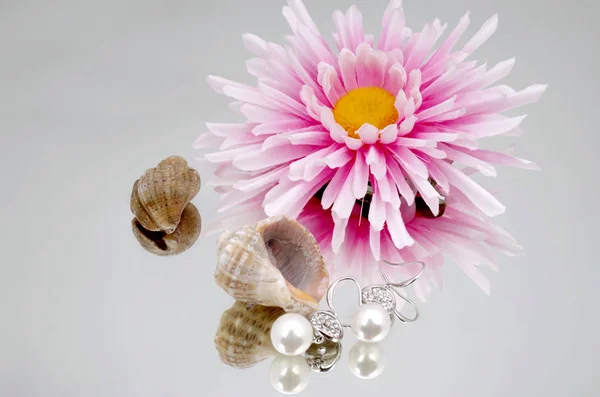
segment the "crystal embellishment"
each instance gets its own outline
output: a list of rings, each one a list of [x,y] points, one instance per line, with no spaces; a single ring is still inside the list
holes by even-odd
[[[314,329],[319,332],[324,336],[329,339],[333,341],[338,341],[342,339],[343,335],[342,325],[334,314],[334,313],[327,311],[317,311],[312,314],[309,319]]]
[[[361,296],[362,296],[362,304],[371,303],[377,303],[382,305],[388,312],[392,312],[396,307],[396,302],[395,298],[392,293],[389,289],[383,286],[371,286],[363,288]]]

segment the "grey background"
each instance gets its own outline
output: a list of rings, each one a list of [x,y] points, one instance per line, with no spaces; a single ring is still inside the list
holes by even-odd
[[[252,32],[276,42],[289,31],[279,10],[284,1],[215,1],[159,0],[53,1],[0,1],[0,164],[2,169],[0,291],[0,395],[10,397],[56,396],[65,397],[163,397],[276,395],[267,381],[268,362],[242,372],[219,363],[212,340],[221,313],[232,301],[213,282],[215,236],[201,239],[189,252],[170,260],[151,256],[139,247],[130,233],[129,193],[134,179],[167,155],[182,154],[202,173],[204,183],[210,179],[210,168],[195,161],[191,143],[204,129],[203,122],[231,120],[226,99],[213,94],[203,77],[212,72],[247,82],[241,33]],[[502,199],[509,211],[496,220],[517,236],[528,252],[523,258],[501,258],[501,273],[492,274],[492,297],[487,297],[450,262],[444,267],[445,288],[422,307],[422,320],[412,326],[396,327],[386,342],[388,365],[381,378],[364,382],[350,375],[344,360],[332,374],[314,376],[305,394],[443,396],[599,396],[600,353],[598,311],[598,143],[598,2],[594,0],[561,1],[549,0],[405,0],[409,25],[415,29],[437,16],[453,26],[467,9],[472,11],[472,33],[496,11],[500,16],[500,30],[474,57],[493,62],[517,56],[517,66],[506,82],[519,89],[537,82],[551,85],[541,102],[527,108],[526,135],[518,139],[517,154],[541,164],[542,173],[502,168],[496,184],[505,189]],[[331,11],[351,5],[349,0],[305,0],[322,32],[332,32]],[[357,0],[369,31],[377,31],[387,0]],[[206,219],[212,219],[218,196],[205,186],[194,201]]]

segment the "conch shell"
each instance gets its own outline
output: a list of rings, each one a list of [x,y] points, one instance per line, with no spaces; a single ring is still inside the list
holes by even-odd
[[[286,312],[278,307],[269,307],[254,305],[236,301],[232,307],[223,313],[214,342],[221,360],[232,367],[246,368],[277,354],[270,340],[270,330],[275,320]]]
[[[255,228],[245,226],[233,232],[227,231],[220,236],[217,245],[217,268],[215,274],[216,283],[237,300],[265,306],[279,306],[287,312],[296,312],[306,316],[315,311],[329,284],[329,276],[322,256],[314,237],[298,222],[289,218],[281,216],[267,219],[258,223]]]
[[[199,212],[190,202],[200,190],[200,176],[194,169],[190,168],[183,157],[174,156],[161,161],[157,167],[147,170],[134,184],[132,191],[130,203],[131,210],[135,216],[132,222],[132,227],[134,234],[142,246],[149,251],[158,255],[173,255],[183,252],[194,244],[200,233],[201,225],[201,218]]]

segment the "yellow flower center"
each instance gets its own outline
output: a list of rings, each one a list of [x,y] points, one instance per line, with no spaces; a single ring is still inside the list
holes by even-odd
[[[380,129],[397,122],[399,117],[398,112],[395,107],[395,97],[387,91],[379,87],[364,87],[357,88],[349,92],[337,101],[333,110],[334,120],[348,132],[348,136],[356,139],[360,137],[356,132],[363,124],[368,123]]]

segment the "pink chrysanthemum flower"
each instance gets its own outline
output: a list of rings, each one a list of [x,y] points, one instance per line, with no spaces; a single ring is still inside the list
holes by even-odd
[[[320,240],[323,251],[348,254],[364,273],[365,265],[382,259],[382,249],[392,259],[404,252],[415,252],[452,223],[459,227],[462,222],[448,216],[435,219],[408,218],[412,208],[428,211],[432,217],[440,216],[440,206],[446,197],[461,197],[488,217],[504,212],[504,205],[455,165],[460,164],[477,170],[488,177],[497,174],[492,163],[535,169],[534,163],[500,153],[479,149],[478,140],[495,135],[514,134],[524,117],[506,117],[504,112],[538,100],[546,86],[535,85],[518,92],[504,85],[492,85],[510,73],[514,60],[502,62],[489,69],[467,58],[496,31],[497,17],[492,17],[459,51],[454,48],[469,24],[468,14],[462,18],[456,28],[436,47],[446,28],[437,19],[414,34],[406,27],[400,0],[392,0],[384,13],[382,28],[376,43],[373,36],[364,33],[361,13],[354,5],[344,14],[338,10],[334,14],[336,50],[330,48],[300,0],[289,0],[283,12],[293,32],[286,47],[267,42],[249,33],[243,36],[246,46],[256,57],[247,62],[248,71],[259,80],[256,87],[212,76],[207,79],[215,90],[234,99],[232,106],[248,120],[240,124],[208,124],[209,132],[198,138],[196,148],[219,145],[219,151],[207,154],[206,159],[219,165],[216,171],[222,201],[218,210],[227,214],[218,227],[224,228],[254,222],[265,217],[283,214],[305,220],[318,215],[316,232],[328,236]],[[451,250],[452,243],[443,248],[435,241],[436,249],[426,250],[430,257],[437,258],[440,250]],[[495,229],[487,224],[483,234]],[[319,206],[321,211],[308,211]]]

